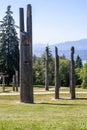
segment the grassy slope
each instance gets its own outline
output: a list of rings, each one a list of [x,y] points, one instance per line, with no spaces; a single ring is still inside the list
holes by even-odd
[[[34,100],[35,100],[35,104],[23,104],[19,103],[19,96],[12,95],[6,96],[1,96],[0,94],[0,130],[87,130],[87,94],[78,94],[76,95],[77,99],[75,100],[71,100],[69,99],[70,95],[68,94],[61,94],[60,97],[62,99],[58,100],[54,100],[54,95],[52,94],[47,95],[43,95],[39,94],[41,95],[35,95]]]

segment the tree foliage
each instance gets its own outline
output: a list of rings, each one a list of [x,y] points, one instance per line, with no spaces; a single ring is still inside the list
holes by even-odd
[[[8,74],[9,78],[8,78],[9,80],[7,81],[11,81],[12,77],[13,73],[14,75],[15,70],[18,70],[19,68],[19,55],[18,40],[17,33],[15,27],[15,22],[12,16],[13,12],[11,10],[11,6],[8,6],[7,9],[6,14],[3,19],[0,26],[1,27],[0,36],[0,72],[2,72],[6,74]]]
[[[83,88],[87,88],[87,63],[85,64],[84,65],[82,69],[81,68],[80,76],[82,80],[82,85],[81,83],[82,87]]]
[[[60,78],[61,86],[67,86],[68,88],[69,84],[69,73],[70,67],[69,60],[65,59],[62,58],[62,60],[60,57],[59,64],[60,62],[59,66],[59,70]]]
[[[45,54],[46,53],[42,54],[42,56],[38,58],[38,57],[34,55],[33,60],[33,78],[34,84],[44,85],[45,83]],[[61,83],[61,86],[69,86],[69,60],[66,59],[62,57],[59,61],[60,61],[60,66],[59,70]],[[52,55],[49,47],[49,85],[54,85],[55,83],[55,78],[54,80],[55,76],[54,78],[55,74],[55,59]]]
[[[45,52],[44,52],[41,57],[38,57],[34,55],[33,60],[33,80],[34,84],[36,84],[37,86],[37,84],[41,85],[45,85]],[[54,59],[51,53],[51,52],[49,48],[49,83],[50,85],[54,85]]]
[[[35,85],[39,85],[37,84],[42,85],[44,84],[45,77],[44,76],[44,68],[42,63],[41,58],[38,57],[34,55],[33,60],[33,81]]]
[[[75,68],[82,68],[83,64],[82,66],[82,60],[79,55],[77,55],[75,63]]]
[[[46,53],[42,54],[42,56],[38,58],[39,57],[35,56],[33,58],[33,76],[34,84],[44,85],[45,83],[45,54]],[[63,56],[64,57],[59,57],[59,72],[60,78],[59,76],[61,85],[62,86],[68,87],[70,84],[70,61]],[[85,78],[87,71],[84,75],[83,69],[84,71],[83,67],[84,68],[82,65],[82,61],[80,57],[78,55],[75,62],[75,84],[77,85],[81,85],[82,82],[82,86],[86,87],[85,86],[86,82],[85,82],[87,78]],[[54,80],[55,76],[54,78],[55,72],[55,59],[52,55],[51,50],[50,52],[50,47],[49,49],[49,83],[50,85],[54,85],[55,83],[54,84],[55,78]],[[86,72],[87,67],[85,70]]]
[[[80,73],[82,66],[83,68],[82,61],[82,60],[78,54],[75,61],[75,84],[77,85],[81,85],[82,81],[82,79],[80,77]]]

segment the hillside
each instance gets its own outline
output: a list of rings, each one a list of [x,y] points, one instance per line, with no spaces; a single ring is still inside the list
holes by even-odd
[[[82,40],[74,41],[68,41],[63,43],[53,44],[49,46],[51,51],[54,57],[55,53],[55,46],[59,47],[58,48],[59,54],[59,56],[62,56],[64,54],[66,58],[70,58],[70,50],[73,45],[75,48],[75,59],[78,54],[80,56],[82,60],[87,60],[87,39],[80,39]],[[34,44],[33,49],[33,54],[38,55],[36,56],[41,56],[45,51],[45,47],[48,45],[44,44],[40,44],[42,43],[38,44]]]

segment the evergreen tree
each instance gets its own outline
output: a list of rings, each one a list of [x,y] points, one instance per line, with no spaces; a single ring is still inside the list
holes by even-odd
[[[37,84],[42,85],[44,84],[44,79],[43,81],[44,75],[43,77],[44,73],[43,75],[43,70],[41,62],[41,58],[38,57],[34,55],[33,58],[33,81],[34,85],[39,85]]]
[[[40,85],[45,85],[45,52],[40,56],[42,57],[38,57],[34,55],[33,58],[33,81],[35,85],[39,84]],[[54,69],[54,59],[50,50],[50,47],[49,49],[49,55],[48,53],[49,57],[49,85],[54,85],[54,72],[55,74]]]
[[[13,12],[11,10],[11,6],[8,6],[7,9],[5,17],[4,17],[0,26],[1,26],[0,37],[0,72],[2,72],[6,74],[8,74],[9,78],[8,79],[8,85],[11,80],[12,78],[12,76],[15,72],[15,70],[19,70],[19,55],[18,40],[17,33],[15,27],[15,22],[12,16]]]
[[[80,77],[80,73],[82,66],[83,68],[82,61],[82,60],[79,55],[77,55],[75,63],[75,84],[77,85],[81,85],[82,81]]]
[[[79,55],[77,55],[75,63],[75,68],[80,68],[84,65],[82,65],[82,60]]]
[[[69,64],[70,66],[69,60],[61,58],[59,60],[59,68],[60,80],[61,86],[63,86],[68,87],[69,85],[69,72],[70,68]]]
[[[87,64],[86,62],[80,72],[80,77],[82,80],[82,85],[81,83],[82,88],[87,88]]]

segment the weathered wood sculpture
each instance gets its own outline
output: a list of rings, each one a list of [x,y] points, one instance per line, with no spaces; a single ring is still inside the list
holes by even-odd
[[[58,99],[59,97],[59,91],[60,85],[59,72],[59,61],[58,50],[56,46],[55,48],[55,99]]]
[[[3,74],[2,79],[2,87],[4,93],[5,91],[5,76]]]
[[[74,47],[71,47],[71,59],[70,72],[70,89],[71,95],[71,99],[75,99],[75,81],[74,77],[75,77],[74,64]]]
[[[16,92],[18,92],[18,71],[15,71],[15,76],[16,80],[15,78],[16,82]]]
[[[49,51],[48,47],[46,47],[46,51],[45,62],[45,90],[48,91],[49,91],[49,70],[48,61]]]
[[[8,79],[8,75],[5,75],[5,74],[1,72],[0,74],[0,78],[2,78],[2,91],[5,92],[5,81],[7,77]]]
[[[33,99],[34,101],[33,96],[33,90],[32,75],[32,18],[31,5],[29,5],[31,4],[27,5],[27,30],[25,33],[24,26],[24,12],[23,8],[20,8],[20,98],[21,102],[28,103],[32,103],[34,102]]]
[[[16,87],[15,83],[16,85],[15,80],[15,75],[13,75],[12,83],[13,91],[15,91],[15,85]]]

